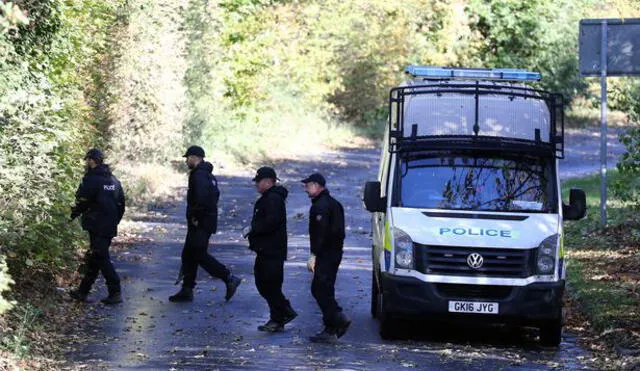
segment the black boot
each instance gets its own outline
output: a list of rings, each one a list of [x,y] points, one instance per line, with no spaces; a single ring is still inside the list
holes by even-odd
[[[282,324],[284,325],[290,322],[298,316],[297,312],[292,308],[289,301],[288,300],[284,312]]]
[[[113,305],[118,304],[123,302],[122,295],[121,297],[121,292],[116,292],[109,294],[107,297],[102,299],[101,302],[106,305]]]
[[[81,290],[75,289],[68,292],[68,295],[73,299],[80,302],[86,302],[88,294],[80,291]]]
[[[260,331],[276,333],[274,332],[280,332],[284,330],[284,326],[283,324],[273,320],[269,320],[268,322],[263,325],[258,326],[258,330]]]
[[[179,292],[169,297],[169,301],[174,302],[189,302],[193,301],[193,289],[188,287],[183,286]]]
[[[337,338],[336,331],[325,326],[324,330],[317,334],[310,337],[310,341],[314,343],[319,343],[332,344],[337,343],[338,339]]]
[[[226,282],[226,291],[225,300],[228,301],[233,297],[238,287],[242,282],[240,278],[230,274],[230,275]]]
[[[336,334],[337,338],[341,338],[347,331],[351,323],[351,319],[345,314],[342,312],[338,312],[336,315],[336,321],[335,319],[336,327]]]

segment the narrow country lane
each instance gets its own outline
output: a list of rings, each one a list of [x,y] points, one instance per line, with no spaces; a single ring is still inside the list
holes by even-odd
[[[590,353],[576,345],[576,335],[568,332],[559,350],[540,348],[531,333],[495,328],[445,328],[429,324],[418,324],[409,331],[405,340],[385,341],[378,336],[378,325],[369,312],[371,284],[371,259],[369,214],[363,209],[360,199],[364,181],[376,178],[379,149],[361,149],[324,153],[320,161],[312,162],[308,159],[283,162],[276,170],[290,192],[288,201],[289,257],[285,267],[285,292],[300,315],[281,334],[264,334],[255,329],[268,319],[267,307],[255,288],[252,270],[254,256],[240,236],[241,229],[248,223],[256,193],[250,181],[252,173],[244,176],[218,175],[222,194],[219,232],[213,239],[209,251],[244,279],[234,299],[224,302],[224,283],[211,278],[201,269],[194,303],[169,303],[167,298],[178,289],[173,285],[180,263],[180,253],[186,229],[184,223],[184,203],[154,212],[152,216],[134,220],[145,229],[138,241],[116,249],[114,261],[123,279],[124,303],[114,308],[89,303],[84,325],[72,338],[69,348],[69,368],[141,370],[278,369],[314,370],[319,369],[397,370],[405,368],[427,370],[494,369],[582,369]],[[310,293],[311,275],[305,270],[308,251],[307,216],[309,201],[298,180],[314,170],[325,174],[332,194],[344,204],[348,231],[344,257],[337,283],[337,299],[355,322],[338,346],[311,344],[306,338],[321,328],[320,313]],[[597,136],[570,133],[567,137],[567,161],[561,164],[562,178],[596,172],[599,164],[587,158],[599,149]],[[616,159],[622,149],[612,135],[612,157]],[[104,285],[99,281],[94,299],[104,294]]]

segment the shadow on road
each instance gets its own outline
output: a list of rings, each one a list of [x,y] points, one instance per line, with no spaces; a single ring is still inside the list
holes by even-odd
[[[116,307],[105,307],[100,304],[88,305],[82,328],[69,352],[70,366],[97,369],[157,370],[248,369],[254,370],[385,369],[417,368],[424,370],[443,370],[512,368],[541,369],[560,366],[571,369],[583,368],[580,363],[589,353],[577,346],[575,336],[569,333],[559,350],[546,350],[537,345],[535,332],[496,327],[447,326],[425,322],[404,324],[405,340],[383,341],[378,334],[378,322],[370,316],[371,266],[370,216],[362,207],[361,197],[364,181],[376,178],[378,149],[328,152],[315,160],[290,161],[275,165],[279,176],[290,192],[287,203],[289,242],[288,260],[285,265],[284,291],[299,315],[282,334],[267,334],[257,331],[256,327],[268,319],[267,305],[256,291],[253,278],[253,255],[239,233],[248,224],[257,195],[250,181],[251,177],[218,175],[221,191],[219,232],[211,239],[210,252],[244,279],[236,295],[229,303],[224,301],[224,284],[199,271],[194,303],[169,303],[167,298],[178,289],[173,284],[180,265],[180,253],[186,231],[184,223],[184,203],[157,211],[150,216],[136,218],[136,223],[144,230],[136,240],[120,242],[114,253],[116,266],[122,277],[125,303]],[[315,170],[326,175],[330,191],[345,207],[347,227],[344,256],[336,287],[337,300],[354,321],[352,327],[337,346],[311,344],[307,337],[321,329],[321,314],[310,292],[311,277],[305,268],[309,252],[307,215],[310,204],[299,180]],[[95,297],[105,292],[103,285],[98,282]]]

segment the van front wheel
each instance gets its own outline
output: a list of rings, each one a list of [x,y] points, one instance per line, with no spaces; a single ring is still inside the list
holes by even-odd
[[[394,340],[398,338],[398,333],[396,327],[395,329],[396,323],[388,314],[384,319],[380,319],[380,325],[379,332],[382,339],[387,340]]]
[[[390,313],[389,313],[384,309],[383,296],[381,292],[378,292],[376,301],[377,307],[376,318],[378,319],[380,327],[379,328],[379,332],[382,339],[388,340],[392,340],[397,338],[398,332],[396,327],[397,323]]]

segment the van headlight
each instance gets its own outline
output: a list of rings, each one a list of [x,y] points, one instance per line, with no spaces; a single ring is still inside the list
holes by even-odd
[[[549,237],[542,241],[537,250],[537,262],[536,266],[538,274],[543,275],[548,275],[553,274],[555,267],[557,246],[558,244],[558,233]]]
[[[413,242],[407,233],[398,228],[393,227],[393,234],[394,244],[395,260],[396,266],[407,269],[413,268]]]

